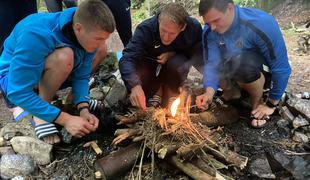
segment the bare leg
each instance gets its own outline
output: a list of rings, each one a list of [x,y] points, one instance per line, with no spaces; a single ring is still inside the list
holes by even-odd
[[[60,87],[61,85],[67,78],[71,72],[73,67],[74,60],[74,56],[73,51],[69,48],[62,48],[60,49],[56,49],[53,53],[48,56],[46,60],[45,67],[42,78],[39,84],[39,93],[40,97],[48,102],[52,102],[51,101],[56,92]],[[56,143],[60,141],[60,139],[58,135],[54,135],[52,136],[48,136],[43,139],[46,143],[52,144]],[[34,121],[37,125],[46,123],[47,122],[43,120],[36,117],[34,117]]]
[[[263,89],[265,81],[264,75],[261,72],[261,75],[259,79],[251,83],[246,84],[242,83],[239,83],[240,87],[246,90],[250,95],[252,102],[252,108],[253,110],[256,109],[261,102],[261,100],[263,93]],[[260,119],[255,119],[251,122],[253,126],[258,126],[262,125],[266,123],[266,120]]]
[[[248,84],[243,83],[239,83],[239,86],[247,91],[250,95],[252,102],[252,109],[256,109],[260,103],[263,93],[263,89],[265,81],[264,75],[261,72],[261,75],[259,79],[251,83],[246,83]]]

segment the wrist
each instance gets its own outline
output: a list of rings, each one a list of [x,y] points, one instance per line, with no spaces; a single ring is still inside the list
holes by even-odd
[[[80,115],[82,112],[89,112],[89,106],[87,105],[82,106],[78,107],[78,111]]]
[[[266,106],[268,106],[270,108],[277,108],[279,103],[277,102],[271,101],[273,100],[268,99],[266,102]]]

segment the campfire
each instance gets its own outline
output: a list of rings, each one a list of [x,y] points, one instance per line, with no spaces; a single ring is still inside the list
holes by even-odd
[[[116,130],[115,135],[114,144],[120,144],[125,140],[130,140],[134,143],[141,143],[143,151],[139,153],[141,154],[141,163],[144,156],[145,148],[149,149],[152,155],[152,159],[154,164],[154,157],[166,160],[185,173],[194,179],[208,179],[217,177],[221,177],[225,179],[231,179],[227,176],[221,173],[219,169],[227,169],[232,166],[242,169],[246,166],[248,158],[240,155],[228,149],[221,146],[220,140],[217,136],[217,129],[211,129],[196,119],[201,119],[199,114],[190,114],[191,97],[188,92],[184,91],[167,109],[163,108],[156,108],[148,107],[146,112],[134,109],[129,113],[125,115],[117,115],[118,124],[125,124],[129,128]],[[112,173],[107,171],[104,164],[108,164],[106,160],[98,160],[97,165],[102,174],[109,174],[110,177]],[[126,156],[133,157],[139,157],[135,151],[134,154]],[[208,117],[212,117],[212,112],[206,112],[210,114]],[[127,162],[135,163],[128,160]]]

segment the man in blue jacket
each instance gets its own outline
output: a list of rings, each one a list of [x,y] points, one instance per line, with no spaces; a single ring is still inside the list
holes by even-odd
[[[241,8],[233,3],[233,0],[200,0],[199,12],[206,24],[203,31],[203,45],[205,66],[204,73],[204,86],[207,90],[203,95],[196,97],[196,103],[200,108],[205,109],[211,101],[219,85],[224,89],[224,93],[222,97],[226,100],[240,97],[240,91],[236,88],[241,88],[248,92],[252,101],[252,118],[251,125],[258,128],[266,125],[266,117],[273,113],[287,85],[291,70],[288,60],[287,52],[284,41],[279,26],[273,17],[267,13],[257,9],[247,8]],[[266,104],[261,102],[264,86],[265,84],[271,88]]]
[[[34,14],[29,16],[16,25],[10,36],[4,41],[4,49],[0,57],[0,88],[3,93],[8,106],[13,113],[14,118],[18,121],[22,117],[29,113],[34,116],[35,130],[38,137],[48,143],[52,144],[59,141],[58,132],[54,125],[56,123],[65,127],[69,133],[76,137],[81,137],[95,130],[98,126],[98,119],[88,111],[88,83],[90,75],[92,62],[95,52],[98,48],[109,36],[115,30],[115,24],[113,16],[107,6],[101,0],[90,0],[82,2],[78,8],[71,8],[63,12],[56,13]],[[65,83],[71,83],[74,97],[74,101],[79,111],[79,116],[71,115],[62,111],[50,103],[57,90]],[[34,93],[34,86],[38,86],[39,94]]]
[[[180,5],[176,3],[171,3],[163,7],[162,11],[151,18],[144,21],[138,25],[132,38],[124,50],[119,64],[121,74],[127,88],[130,92],[130,100],[133,106],[136,106],[144,110],[146,109],[146,102],[149,98],[150,105],[155,106],[161,105],[161,96],[170,97],[177,96],[179,89],[186,77],[190,67],[195,60],[202,62],[201,51],[201,37],[202,29],[200,23],[195,19],[190,17],[184,8]]]

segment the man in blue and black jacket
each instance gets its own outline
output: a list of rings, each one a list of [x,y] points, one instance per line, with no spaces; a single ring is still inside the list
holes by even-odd
[[[121,74],[127,88],[130,92],[130,100],[133,105],[145,110],[146,106],[146,99],[153,106],[157,106],[161,104],[161,96],[173,97],[178,95],[178,89],[183,83],[186,77],[190,67],[195,62],[202,62],[201,39],[202,28],[199,22],[195,19],[190,17],[184,8],[180,5],[176,3],[170,3],[164,7],[161,11],[153,17],[144,21],[138,25],[132,38],[129,43],[125,48],[119,64]]]
[[[99,121],[94,115],[89,112],[88,97],[89,91],[88,84],[91,71],[92,61],[96,51],[115,29],[115,24],[113,16],[108,7],[101,0],[87,0],[80,4],[79,8],[71,8],[59,13],[39,13],[28,16],[17,24],[11,34],[4,42],[4,48],[0,58],[0,88],[8,106],[12,112],[16,122],[30,113],[33,117],[33,122],[35,126],[35,130],[38,137],[48,143],[53,144],[60,141],[58,133],[54,123],[64,126],[69,133],[76,137],[81,137],[95,130],[98,126]],[[74,101],[79,111],[79,116],[71,115],[50,104],[51,101],[57,90],[67,84],[71,84],[74,97]],[[33,90],[37,86],[40,94],[38,94]]]
[[[233,3],[233,0],[200,0],[199,12],[206,24],[203,31],[203,46],[205,66],[204,71],[204,86],[207,90],[203,95],[196,97],[196,103],[200,108],[205,109],[211,101],[219,86],[224,89],[224,93],[222,97],[226,100],[240,97],[240,91],[236,88],[241,88],[248,92],[252,101],[252,117],[251,125],[254,127],[263,127],[266,123],[266,117],[274,112],[277,105],[286,88],[291,71],[288,61],[286,46],[279,27],[274,18],[266,12],[257,9],[247,8],[241,8]],[[266,103],[261,102],[264,86],[269,86],[270,90]]]

